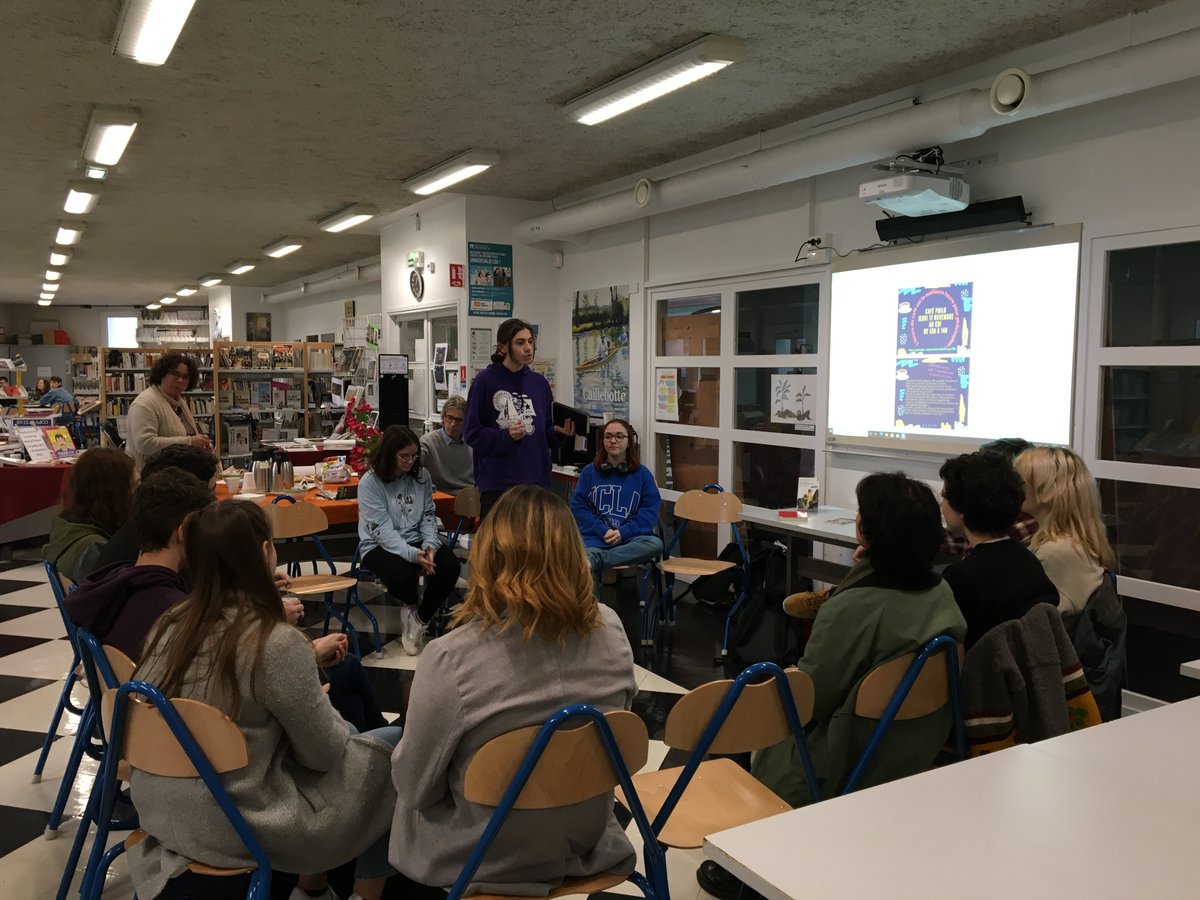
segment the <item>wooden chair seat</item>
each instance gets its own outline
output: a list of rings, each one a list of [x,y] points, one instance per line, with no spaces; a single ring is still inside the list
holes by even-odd
[[[667,573],[697,576],[710,575],[735,567],[735,563],[723,560],[686,557],[671,557],[657,563],[660,570]]]
[[[187,865],[189,871],[198,875],[226,877],[247,874],[254,871],[254,866],[231,869],[222,869],[195,862]],[[137,829],[130,834],[124,842],[126,852],[147,837],[148,833],[141,829]]]
[[[789,811],[791,807],[730,759],[715,759],[701,763],[680,802],[659,835],[660,842],[668,847],[689,849],[701,847],[707,835]],[[634,776],[633,783],[649,819],[653,822],[684,767],[647,772]],[[627,807],[622,789],[617,786],[616,798]]]
[[[625,877],[605,873],[588,877],[566,878],[561,885],[545,896],[546,900],[572,895],[588,895],[600,892],[625,882]],[[513,900],[513,895],[479,893],[471,895],[471,900]]]
[[[348,577],[325,574],[316,574],[297,577],[292,579],[287,591],[292,594],[301,595],[322,594],[350,589],[357,583],[356,579]]]

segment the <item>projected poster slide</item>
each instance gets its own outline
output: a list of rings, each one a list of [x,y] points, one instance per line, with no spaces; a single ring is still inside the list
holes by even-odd
[[[921,354],[955,352],[960,354],[971,348],[971,314],[973,303],[973,283],[967,282],[938,287],[901,288],[898,293],[897,320],[897,355]]]
[[[957,431],[967,428],[970,384],[970,360],[965,357],[902,358],[897,361],[895,387],[895,427],[900,428],[915,428]]]

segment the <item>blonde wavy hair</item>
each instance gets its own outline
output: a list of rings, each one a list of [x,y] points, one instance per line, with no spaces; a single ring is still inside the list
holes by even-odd
[[[1097,485],[1082,459],[1070,449],[1059,447],[1034,447],[1015,457],[1014,465],[1025,484],[1028,501],[1038,522],[1038,529],[1030,544],[1034,548],[1048,541],[1066,539],[1074,543],[1101,566],[1112,569],[1115,565],[1115,556],[1108,541],[1100,515],[1101,504]]]
[[[451,618],[452,627],[478,617],[485,630],[494,626],[502,631],[520,627],[526,640],[534,636],[561,644],[573,635],[585,635],[601,626],[599,606],[594,596],[590,570],[578,527],[565,501],[543,488],[524,484],[507,490],[483,521],[472,543],[467,597]]]

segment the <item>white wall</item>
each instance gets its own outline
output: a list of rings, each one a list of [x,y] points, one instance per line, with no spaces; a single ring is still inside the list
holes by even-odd
[[[106,320],[107,316],[137,316],[141,309],[137,307],[119,307],[97,306],[91,307],[63,305],[45,308],[32,304],[0,304],[0,325],[3,325],[9,341],[15,342],[17,335],[29,335],[31,321],[58,321],[58,327],[66,331],[72,344],[101,346],[107,343]]]
[[[268,305],[268,309],[273,313],[273,332],[290,340],[302,340],[309,334],[334,333],[340,341],[343,330],[346,301],[354,301],[355,316],[378,315],[382,310],[382,298],[380,282],[369,284],[356,284],[340,289]],[[275,316],[279,317],[279,325],[275,325]]]
[[[397,221],[381,229],[381,309],[384,314],[445,305],[461,305],[466,296],[466,289],[449,287],[449,264],[466,264],[466,198],[448,194],[437,203],[423,204],[414,212],[404,211]],[[407,253],[418,250],[424,251],[426,263],[434,262],[435,273],[425,275],[425,292],[421,301],[417,301],[410,292]],[[394,352],[395,347],[385,346],[386,350]],[[389,335],[384,328],[385,342]]]

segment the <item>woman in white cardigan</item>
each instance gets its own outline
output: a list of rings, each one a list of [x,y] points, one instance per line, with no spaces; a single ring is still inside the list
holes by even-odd
[[[188,406],[183,400],[184,391],[193,390],[198,382],[198,368],[194,359],[181,353],[168,353],[159,358],[149,373],[149,387],[136,397],[128,410],[126,451],[134,460],[139,472],[146,459],[165,447],[174,444],[188,444],[212,451],[212,443],[208,436],[200,432]]]

